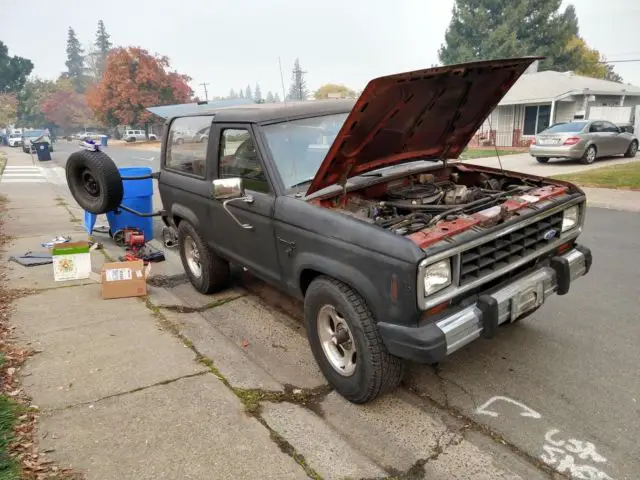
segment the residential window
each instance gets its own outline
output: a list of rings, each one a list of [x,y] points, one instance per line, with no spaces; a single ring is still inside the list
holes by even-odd
[[[246,189],[258,192],[268,193],[269,189],[267,180],[256,148],[253,139],[247,129],[224,129],[220,139],[219,178],[227,178],[238,177],[243,179]]]
[[[525,106],[525,113],[523,133],[525,135],[534,135],[548,128],[551,122],[551,105],[541,105],[537,106]]]
[[[213,116],[194,116],[177,118],[171,124],[166,149],[166,168],[184,173],[195,175],[204,178],[206,173],[206,157],[208,141],[208,136],[198,135],[198,132],[210,126],[212,122]]]

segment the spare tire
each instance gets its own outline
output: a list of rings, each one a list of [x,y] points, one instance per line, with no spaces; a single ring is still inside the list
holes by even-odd
[[[78,204],[85,210],[94,214],[103,214],[117,209],[122,202],[124,191],[122,178],[116,165],[110,157],[103,152],[97,151],[82,150],[72,154],[67,161],[65,169],[67,182],[72,195]]]

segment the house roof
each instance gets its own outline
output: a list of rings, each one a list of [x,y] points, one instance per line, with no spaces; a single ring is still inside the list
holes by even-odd
[[[577,75],[572,72],[543,71],[522,75],[502,99],[499,105],[508,105],[533,103],[557,100],[573,95],[584,95],[586,88],[589,95],[627,95],[640,96],[640,87],[627,84],[622,84],[610,81]]]

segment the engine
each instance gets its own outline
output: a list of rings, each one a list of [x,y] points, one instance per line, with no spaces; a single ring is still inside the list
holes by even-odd
[[[420,174],[388,183],[382,195],[371,195],[366,190],[349,195],[340,207],[341,212],[379,226],[400,235],[408,235],[430,226],[442,219],[451,220],[462,214],[467,214],[487,208],[512,194],[521,193],[537,186],[522,181],[505,177],[494,177],[481,173],[468,178],[456,171],[445,175]]]

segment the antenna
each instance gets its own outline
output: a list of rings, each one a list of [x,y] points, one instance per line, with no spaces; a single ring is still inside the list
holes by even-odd
[[[198,84],[204,87],[205,97],[206,102],[208,103],[208,98],[207,85],[209,85],[209,83],[207,83],[203,82],[203,83]]]
[[[281,84],[283,95],[283,100],[286,106],[286,96],[284,82],[282,69],[281,58],[279,57],[278,56],[279,68],[281,80]]]

